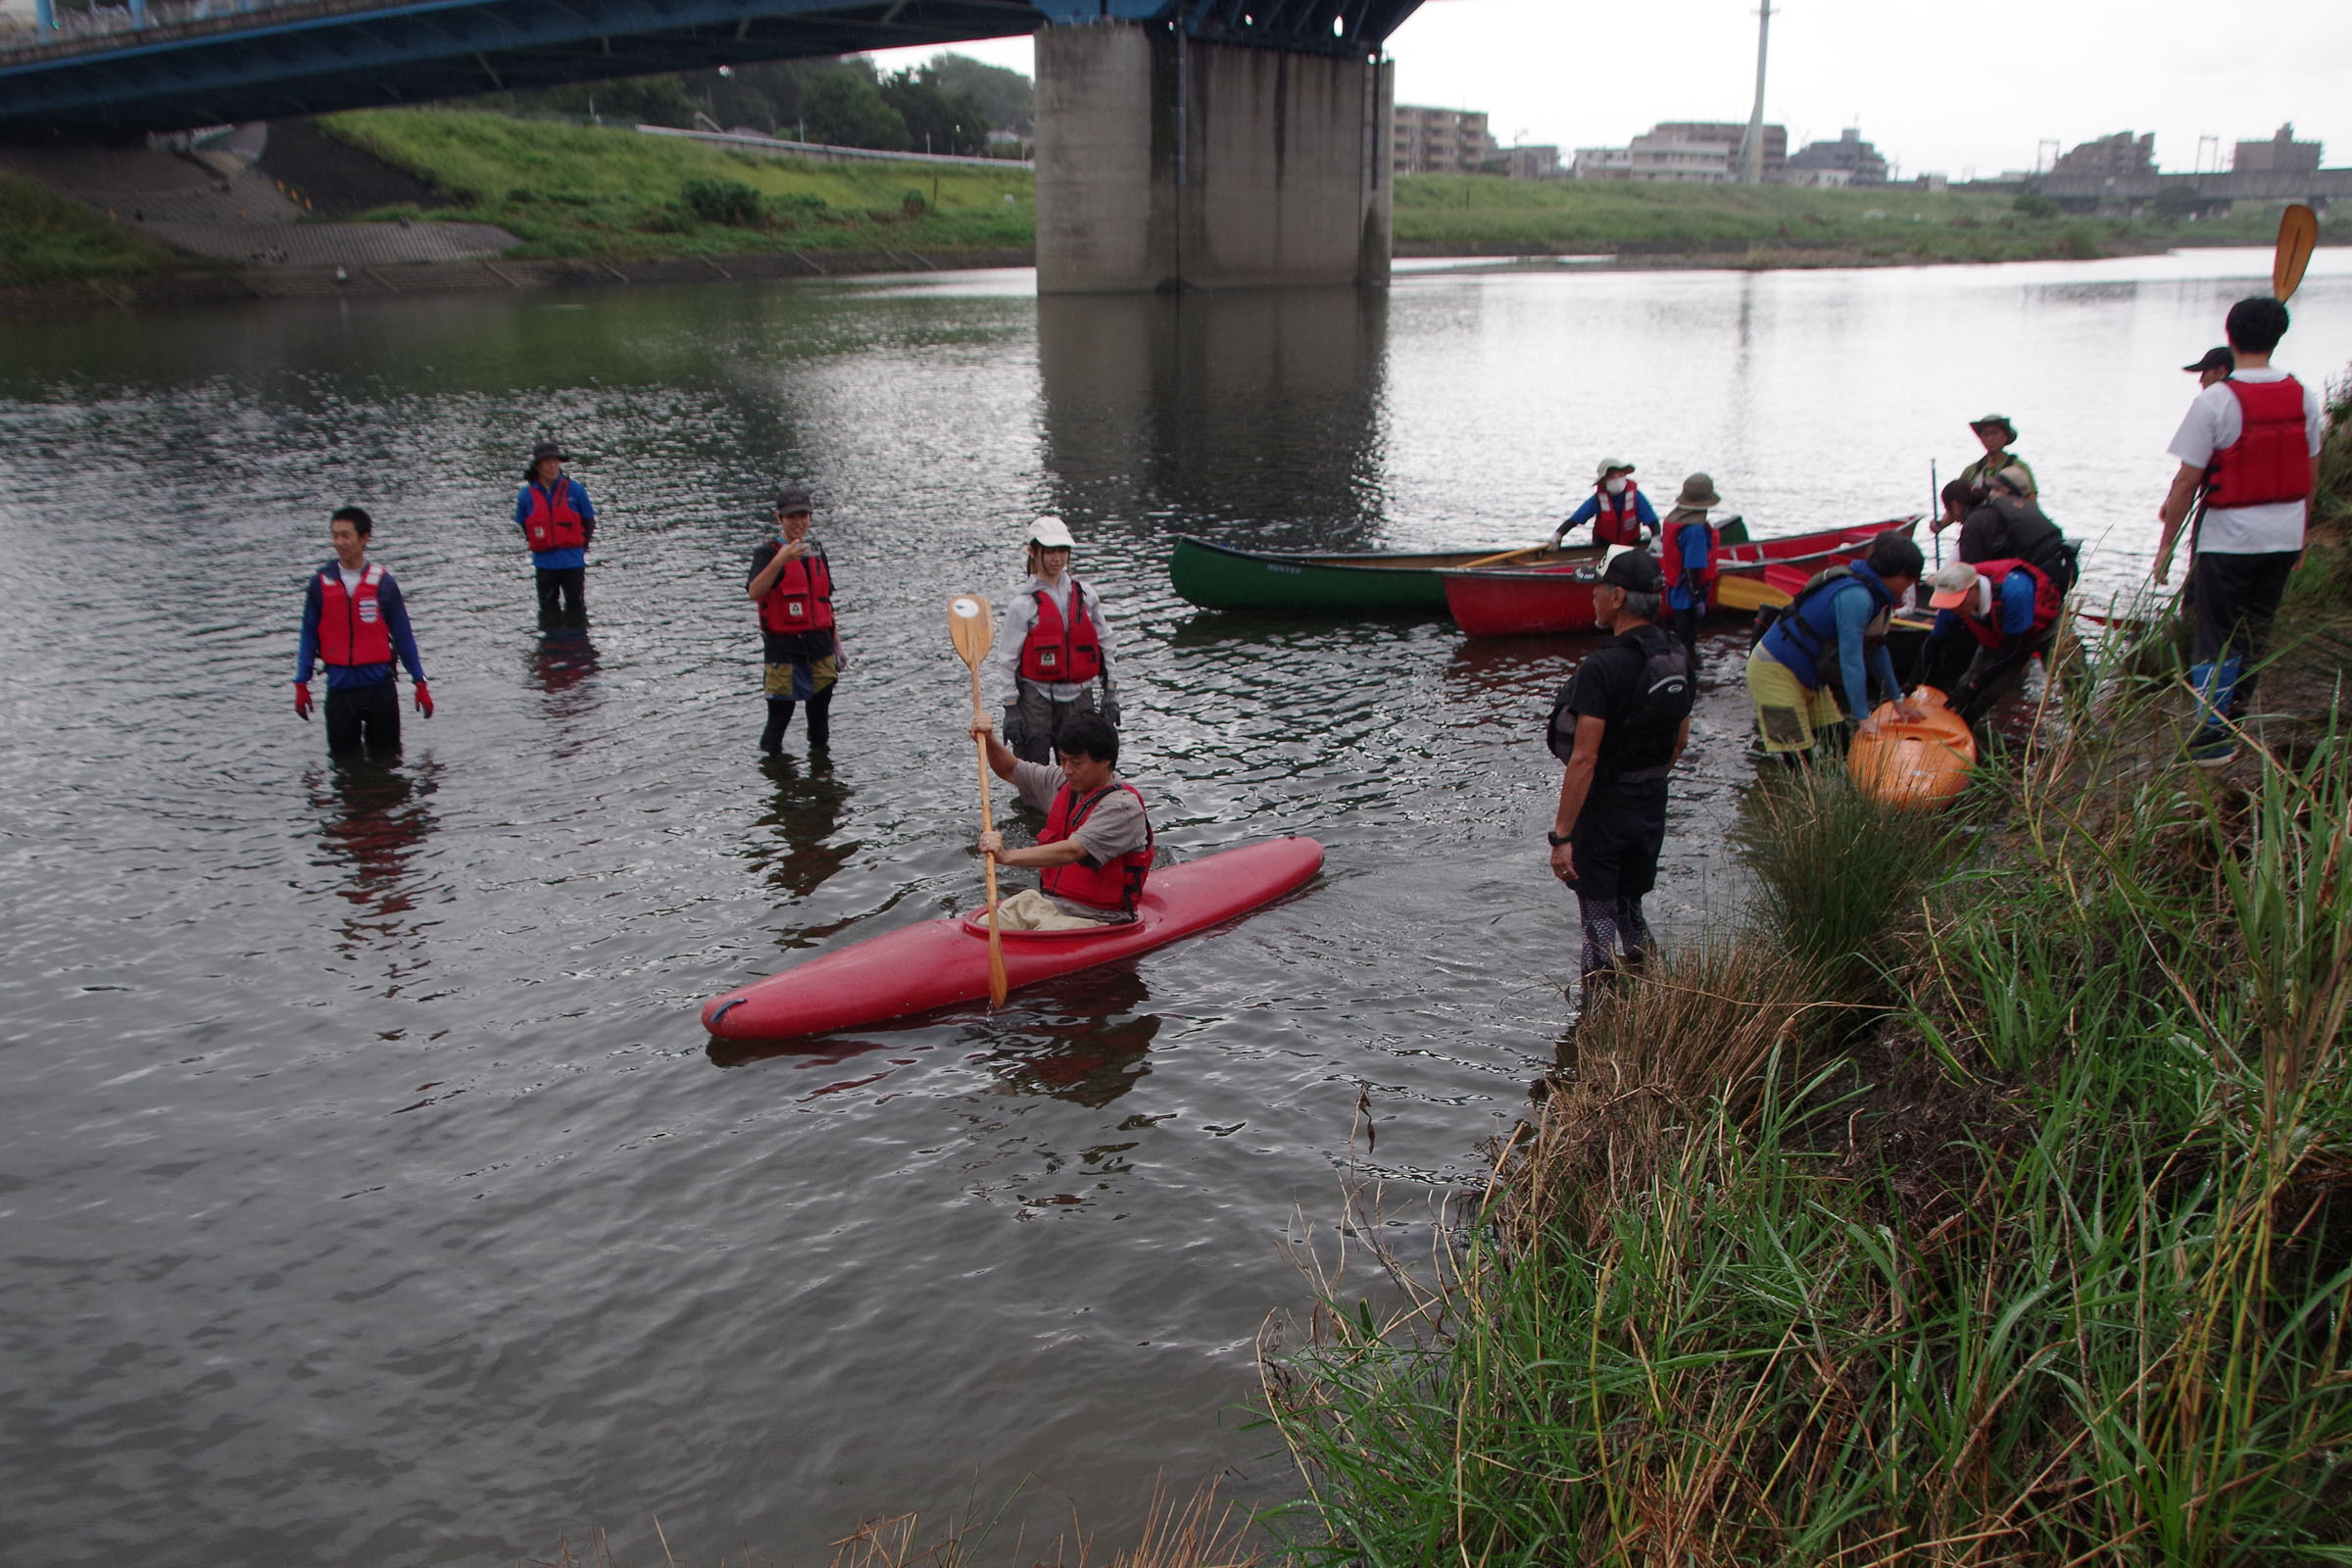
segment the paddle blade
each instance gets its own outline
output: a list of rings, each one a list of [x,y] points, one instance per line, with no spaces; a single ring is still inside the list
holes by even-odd
[[[2318,220],[2313,208],[2295,203],[2282,212],[2274,264],[2274,297],[2282,302],[2290,298],[2299,285],[2317,243],[2319,232]]]
[[[957,595],[948,603],[948,620],[952,638],[956,650],[968,666],[976,671],[993,644],[993,609],[988,599],[974,595]]]
[[[996,920],[996,911],[992,905],[989,940],[989,990],[992,1008],[1004,1006],[1008,994],[1008,980],[1003,954],[1001,936]]]

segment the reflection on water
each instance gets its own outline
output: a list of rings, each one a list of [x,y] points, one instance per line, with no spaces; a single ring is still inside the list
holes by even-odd
[[[1370,548],[1383,526],[1379,441],[1389,303],[1386,293],[1348,288],[1230,295],[1057,295],[1037,300],[1038,368],[1045,396],[1044,433],[1057,510],[1088,517],[1180,519],[1172,532],[1238,523],[1261,543],[1341,550]]]
[[[334,760],[326,771],[310,775],[311,807],[320,817],[320,857],[315,863],[334,869],[341,878],[335,892],[350,907],[336,925],[338,949],[345,952],[407,935],[412,923],[401,918],[414,912],[426,887],[412,875],[411,860],[439,823],[429,804],[438,786],[439,768],[429,761],[410,769],[355,759]]]
[[[760,771],[773,784],[774,794],[745,844],[745,854],[781,895],[790,900],[806,899],[853,858],[862,846],[855,837],[837,842],[852,794],[850,787],[836,776],[832,761],[822,755],[805,763],[788,755],[761,759]]]
[[[987,1059],[1007,1094],[1047,1095],[1097,1110],[1127,1095],[1150,1070],[1148,1056],[1162,1020],[1146,1009],[1151,1000],[1149,988],[1132,964],[1121,963],[1059,981],[1022,996],[1025,1016],[1017,1039],[997,1045]]]
[[[1255,1330],[1303,1296],[1280,1244],[1297,1215],[1333,1215],[1360,1096],[1394,1197],[1467,1184],[1557,1052],[1578,934],[1542,844],[1561,774],[1540,742],[1544,706],[1591,639],[1467,644],[1447,626],[1198,615],[1167,589],[1167,536],[1191,530],[1297,547],[1502,547],[1546,535],[1606,453],[1637,461],[1656,493],[1702,467],[1760,535],[1907,510],[1986,407],[2016,417],[2054,513],[2093,544],[2094,586],[2140,575],[2191,360],[2269,258],[2171,261],[1911,272],[1425,277],[1356,293],[1036,301],[1026,273],[905,283],[329,302],[12,323],[0,373],[0,654],[7,669],[0,842],[15,920],[0,971],[13,1072],[0,1114],[13,1353],[0,1361],[0,1476],[15,1561],[336,1562],[361,1568],[544,1555],[560,1533],[611,1528],[617,1558],[694,1560],[820,1561],[860,1515],[995,1502],[1036,1476],[1002,1529],[1060,1528],[1066,1493],[1110,1543],[1132,1538],[1154,1480],[1220,1472],[1246,1502],[1288,1495],[1297,1477],[1231,1414],[1252,1396]],[[1124,753],[1172,858],[1290,831],[1324,840],[1327,873],[1303,896],[1113,968],[848,1039],[741,1052],[704,1039],[696,1004],[788,962],[977,902],[968,680],[940,624],[951,593],[1004,591],[1027,518],[1059,506],[1124,635]],[[443,708],[391,770],[329,769],[284,701],[293,617],[327,510],[350,501],[376,514],[375,552],[400,573]],[[835,713],[834,772],[753,756],[760,662],[742,573],[781,477],[812,484],[857,660]],[[1652,920],[1688,934],[1736,895],[1722,832],[1751,772],[1738,629],[1712,630]],[[510,519],[520,458],[552,432],[599,500],[595,641],[529,638],[531,576]],[[2291,364],[2324,375],[2352,358],[2352,253],[2325,252],[2297,299]],[[123,561],[148,561],[172,614],[122,590]],[[174,550],[153,551],[155,496],[172,497]]]

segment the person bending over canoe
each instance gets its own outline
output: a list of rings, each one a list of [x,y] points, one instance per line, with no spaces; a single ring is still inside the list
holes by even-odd
[[[1102,693],[1101,711],[1114,731],[1120,722],[1110,627],[1096,594],[1067,572],[1074,541],[1062,519],[1050,514],[1038,517],[1026,535],[1028,575],[1007,601],[1004,619],[984,671],[985,699],[991,707],[1004,709],[1004,740],[1022,760],[1043,763],[1054,753],[1064,725],[1077,714],[1097,711],[1092,686],[1099,678]]]
[[[999,920],[1004,929],[1039,931],[1083,929],[1092,925],[1132,921],[1152,865],[1155,845],[1143,796],[1114,772],[1119,746],[1117,733],[1102,715],[1086,711],[1064,721],[1058,741],[1059,766],[1021,760],[1004,745],[985,716],[973,719],[969,732],[986,745],[991,769],[1013,784],[1024,803],[1049,813],[1036,845],[1008,851],[997,830],[983,831],[976,846],[1003,866],[1039,868],[1042,887],[999,899]]]
[[[1773,621],[1749,654],[1744,671],[1763,747],[1768,755],[1792,758],[1812,752],[1822,731],[1869,713],[1869,687],[1876,686],[1895,702],[1900,717],[1916,722],[1922,714],[1907,702],[1884,641],[1894,610],[1910,596],[1925,568],[1920,548],[1901,532],[1890,530],[1875,538],[1864,560],[1819,572]],[[1838,693],[1846,694],[1847,711],[1840,710]]]
[[[1661,524],[1657,514],[1633,478],[1636,466],[1611,457],[1598,464],[1592,494],[1555,529],[1551,544],[1556,550],[1570,530],[1588,521],[1592,522],[1594,542],[1598,545],[1640,545],[1645,533],[1655,536]]]
[[[1946,564],[1929,578],[1936,617],[1923,653],[1924,681],[1946,693],[1948,708],[1973,727],[2002,697],[2021,682],[2031,660],[2037,652],[2047,657],[2063,606],[2063,590],[2051,577],[2032,563],[2015,559]]]

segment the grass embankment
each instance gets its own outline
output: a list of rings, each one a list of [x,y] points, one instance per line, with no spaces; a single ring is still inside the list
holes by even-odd
[[[101,284],[188,270],[202,265],[52,192],[33,179],[0,172],[0,287],[24,287],[74,282]]]
[[[633,128],[521,120],[486,113],[422,110],[357,111],[320,120],[320,127],[431,183],[458,203],[428,212],[393,207],[366,215],[497,222],[525,241],[517,256],[624,258],[792,250],[892,250],[933,252],[1029,247],[1034,241],[1034,180],[1027,170],[783,160],[636,132]]]
[[[1631,259],[1697,256],[1761,265],[1836,265],[2079,259],[2156,252],[2186,245],[2271,244],[2277,235],[2277,210],[2252,210],[2221,220],[2116,220],[2023,211],[2014,196],[1952,191],[1931,193],[1899,188],[1847,190],[1585,181],[1514,181],[1497,176],[1427,175],[1396,180],[1394,228],[1399,251],[1420,254],[1614,254]],[[2341,218],[2323,220],[2322,243],[2352,240],[2352,230]]]
[[[1992,770],[1963,816],[1908,816],[1859,798],[1835,771],[1760,783],[1739,841],[1760,892],[1743,930],[1669,959],[1594,1010],[1580,1032],[1578,1072],[1557,1074],[1435,1276],[1396,1268],[1409,1304],[1388,1316],[1327,1300],[1308,1343],[1269,1358],[1271,1404],[1312,1486],[1310,1561],[1512,1564],[2352,1562],[2352,739],[2337,716],[2271,732],[2272,749],[2214,778],[2176,760],[2190,706],[2168,623],[2088,653],[2049,699],[2034,744]],[[2333,685],[2352,590],[2341,546],[2315,548],[2281,626],[2277,684]],[[2335,510],[2351,508],[2352,427],[2332,439]]]

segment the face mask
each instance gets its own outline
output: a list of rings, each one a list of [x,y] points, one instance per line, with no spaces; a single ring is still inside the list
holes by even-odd
[[[1621,478],[1611,478],[1605,481],[1604,488],[1612,496],[1622,494],[1626,488],[1627,481]]]

